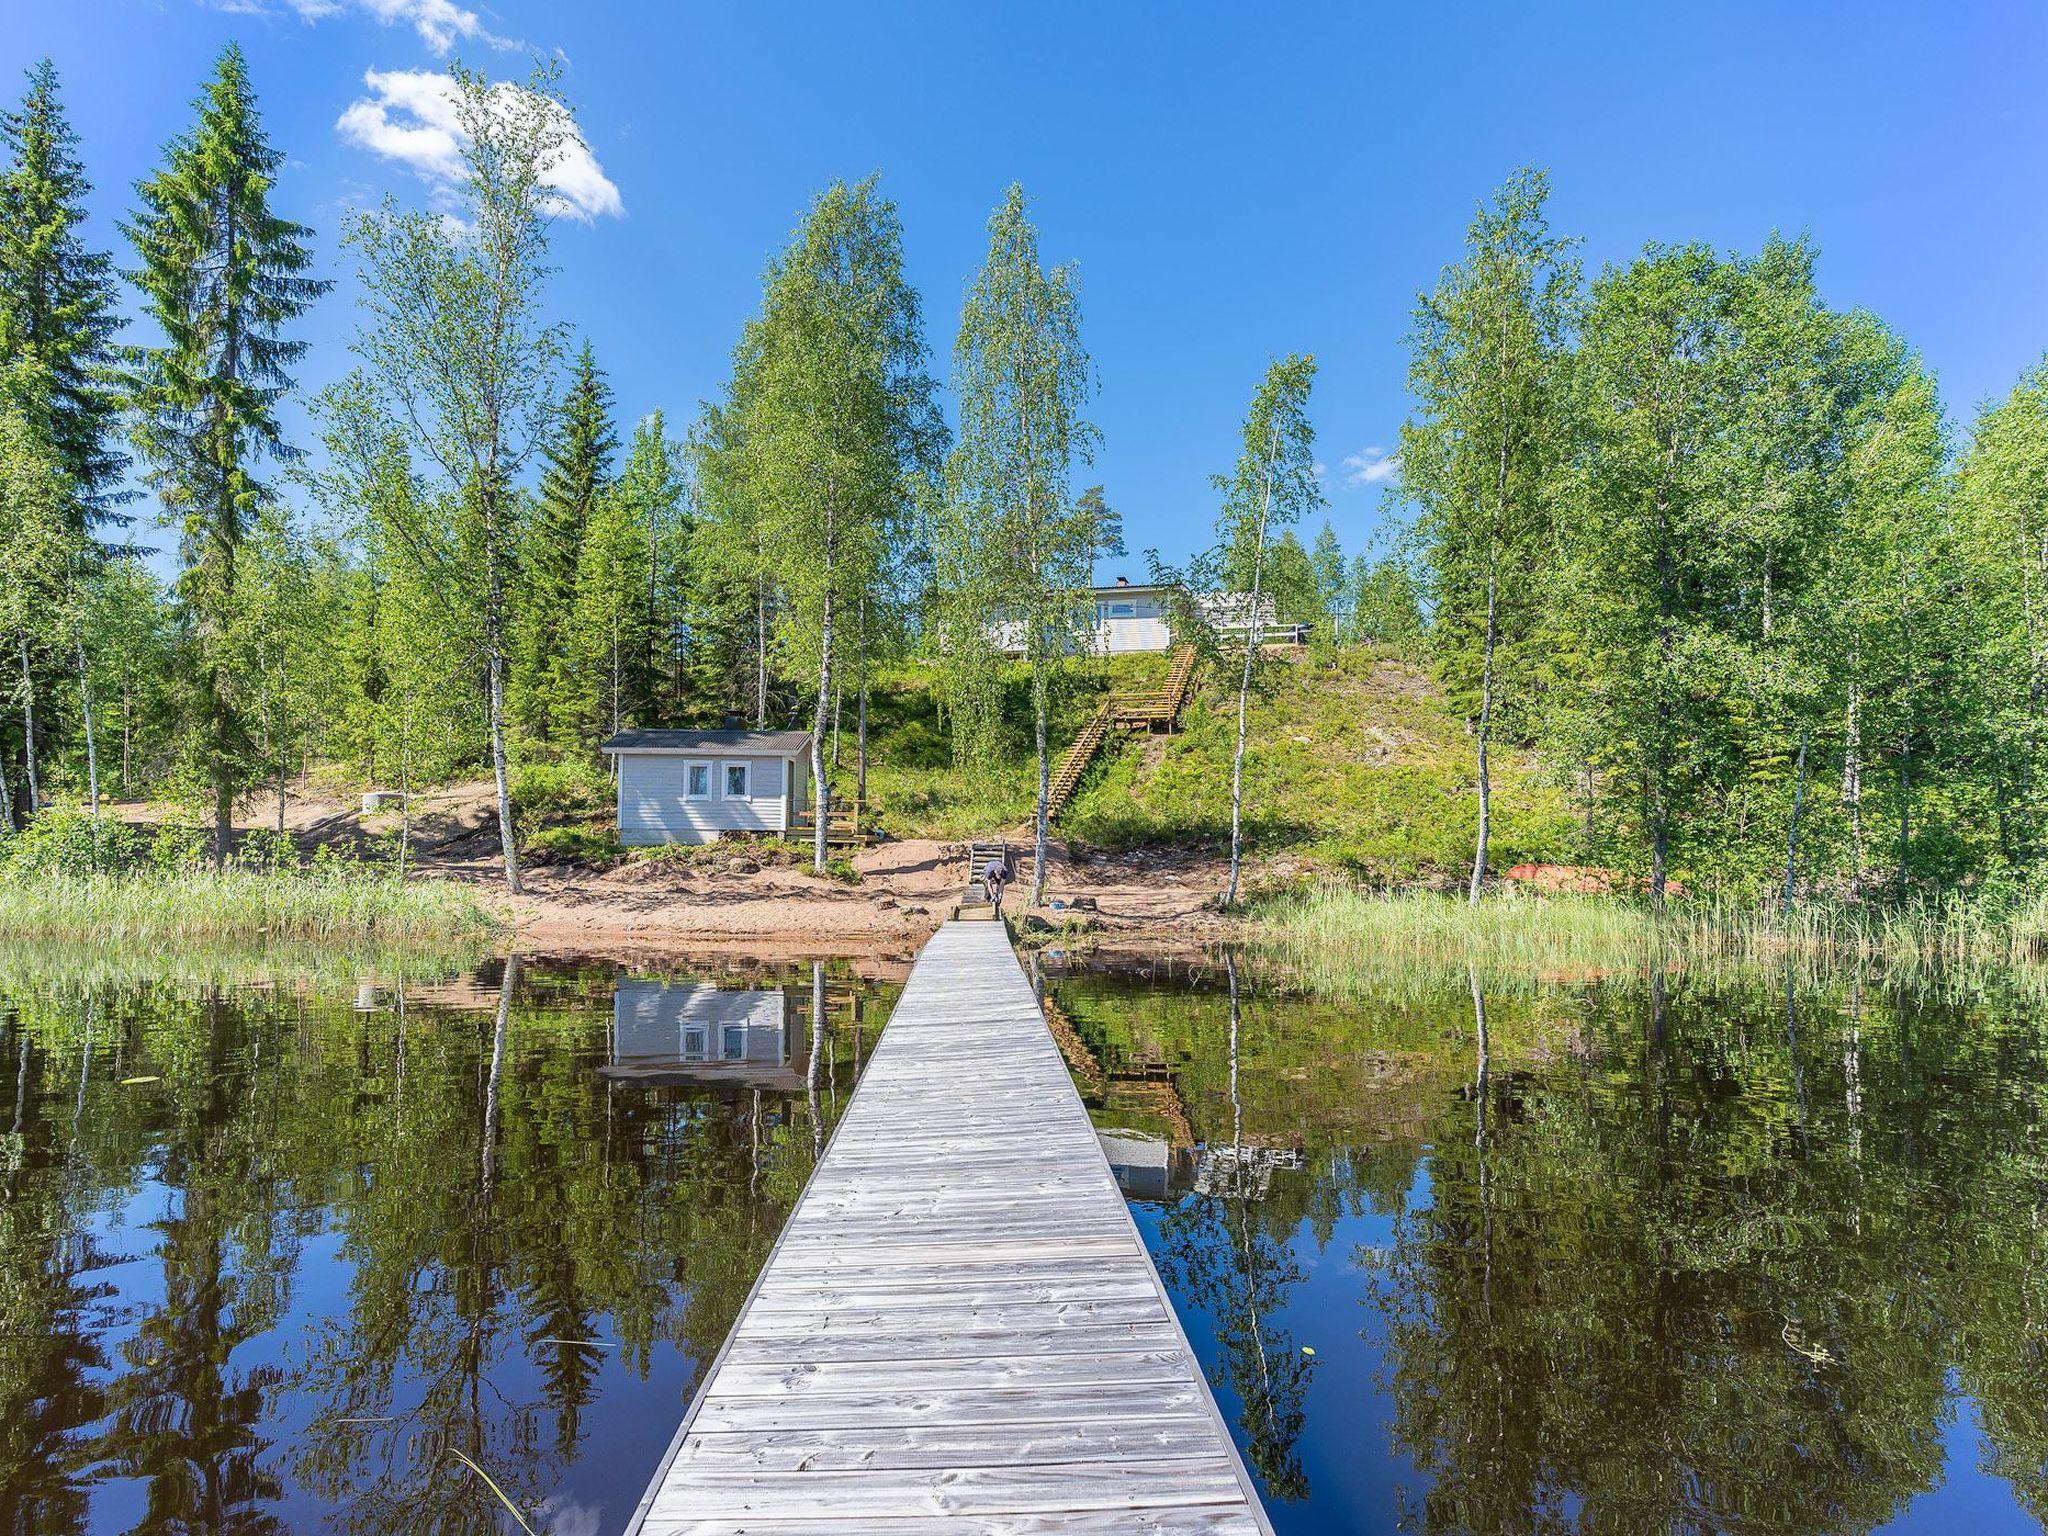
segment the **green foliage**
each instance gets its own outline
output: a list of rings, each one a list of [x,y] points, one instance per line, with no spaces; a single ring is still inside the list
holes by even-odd
[[[1243,824],[1246,847],[1253,854],[1284,855],[1377,884],[1423,878],[1461,867],[1473,836],[1469,736],[1414,664],[1366,647],[1342,653],[1334,667],[1274,663],[1266,684],[1248,699]],[[1230,697],[1205,694],[1174,737],[1137,739],[1123,747],[1084,787],[1060,822],[1067,836],[1084,843],[1121,849],[1167,843],[1227,853],[1236,726],[1234,678]],[[1502,862],[1557,859],[1570,849],[1573,829],[1569,803],[1533,755],[1517,750],[1500,752],[1496,775],[1496,841]]]
[[[1404,492],[1417,506],[1416,536],[1424,548],[1432,619],[1432,654],[1455,699],[1473,698],[1477,824],[1470,894],[1477,901],[1488,869],[1491,806],[1490,751],[1497,721],[1510,717],[1540,679],[1539,619],[1548,592],[1536,573],[1551,548],[1555,491],[1571,446],[1565,344],[1578,302],[1578,273],[1569,242],[1551,236],[1544,211],[1549,185],[1543,173],[1524,169],[1509,180],[1477,214],[1468,232],[1465,260],[1444,272],[1435,290],[1420,299],[1410,340],[1409,386],[1420,408],[1402,430],[1400,459]]]
[[[250,704],[240,661],[241,549],[258,519],[273,505],[273,489],[255,475],[259,457],[292,458],[276,412],[306,346],[284,332],[329,285],[308,275],[311,231],[272,212],[270,194],[286,157],[264,137],[243,55],[232,43],[221,53],[190,130],[166,146],[163,167],[137,187],[141,208],[125,228],[141,266],[134,277],[163,342],[138,351],[135,386],[137,440],[160,500],[181,531],[180,599],[192,616],[194,654],[189,707],[194,771],[210,785],[214,802],[216,863],[225,861],[235,794],[253,767]]]
[[[1042,896],[1049,817],[1046,791],[1052,751],[1049,722],[1059,675],[1093,630],[1088,591],[1106,509],[1070,494],[1073,467],[1091,462],[1098,431],[1083,413],[1094,388],[1091,363],[1081,341],[1077,281],[1072,267],[1043,267],[1023,188],[1013,183],[989,222],[988,255],[966,298],[954,351],[954,390],[960,417],[959,441],[947,466],[945,503],[935,523],[935,630],[948,672],[959,763],[986,761],[995,726],[990,704],[997,651],[989,631],[997,621],[1013,630],[1032,673],[1032,718],[1040,788],[1035,818],[1037,899]]]
[[[553,434],[542,451],[545,464],[533,513],[520,533],[521,596],[520,647],[515,668],[514,715],[533,738],[562,746],[587,747],[598,713],[600,683],[596,668],[605,659],[604,641],[612,625],[625,626],[646,585],[639,571],[619,571],[621,534],[630,560],[641,551],[630,525],[621,529],[610,495],[612,463],[618,444],[611,417],[611,392],[586,341],[573,366],[572,379]],[[609,659],[620,668],[641,653],[636,637],[623,634]],[[601,548],[589,553],[584,546],[595,525]],[[611,691],[615,708],[623,702],[624,678]],[[622,606],[618,585],[627,582]]]
[[[811,772],[821,801],[832,794],[824,747],[847,630],[863,639],[869,615],[883,607],[906,559],[914,512],[930,495],[946,438],[927,364],[919,298],[904,276],[900,219],[872,177],[851,187],[836,183],[815,201],[789,244],[768,267],[761,314],[749,323],[735,352],[733,378],[706,445],[705,480],[716,488],[713,513],[730,528],[716,546],[757,585],[758,619],[767,621],[767,582],[774,580],[774,631],[784,667],[796,677],[814,677]],[[814,844],[814,868],[824,870],[826,818],[820,816]]]
[[[47,437],[68,483],[65,525],[76,536],[111,518],[129,497],[120,484],[128,462],[119,441],[120,396],[113,384],[113,338],[121,325],[111,256],[87,249],[81,234],[91,187],[78,156],[78,139],[60,103],[55,67],[46,58],[27,70],[28,88],[19,110],[0,113],[0,356],[8,369],[32,369],[44,383]]]
[[[139,835],[123,824],[100,821],[68,810],[53,809],[29,821],[21,831],[10,835],[0,834],[0,884],[23,887],[56,879],[81,879],[126,872],[140,863],[143,851]]]
[[[608,869],[614,867],[625,854],[616,831],[608,827],[552,826],[529,834],[522,849],[534,862],[569,864],[589,869]]]
[[[458,215],[385,209],[354,220],[347,238],[360,257],[363,316],[354,346],[363,368],[337,391],[360,466],[394,461],[379,481],[417,461],[437,468],[436,494],[388,496],[379,508],[398,546],[450,615],[473,622],[474,647],[456,653],[481,662],[485,727],[496,788],[503,868],[508,887],[519,890],[516,819],[510,788],[506,701],[508,655],[518,630],[513,591],[520,502],[518,482],[550,423],[553,373],[563,351],[563,329],[543,314],[548,235],[557,197],[547,176],[576,134],[574,117],[558,89],[559,64],[540,65],[524,86],[507,88],[457,64],[451,67],[456,128],[464,166]]]
[[[538,812],[552,816],[584,814],[609,809],[615,798],[612,782],[607,773],[585,754],[578,754],[558,759],[523,757],[512,769],[513,792],[520,802],[532,806]]]
[[[1424,636],[1425,628],[1415,579],[1405,563],[1387,557],[1372,561],[1361,555],[1354,557],[1348,575],[1351,621],[1349,638],[1364,643],[1400,648],[1414,646]]]

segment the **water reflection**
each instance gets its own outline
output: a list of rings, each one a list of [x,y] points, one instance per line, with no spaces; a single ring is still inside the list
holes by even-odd
[[[1919,997],[1853,978],[1818,987],[1776,976],[1670,977],[1505,992],[1480,983],[1364,1013],[1251,987],[1228,964],[1211,973],[1137,982],[1103,975],[1055,978],[1050,987],[1079,1081],[1104,1132],[1157,1137],[1194,1176],[1134,1209],[1282,1531],[1510,1532],[2035,1530],[2048,1512],[2048,1156],[2040,1131],[2048,1074],[2037,1011],[2021,996]]]
[[[0,1531],[497,1532],[503,1507],[463,1458],[483,1467],[538,1527],[565,1536],[618,1528],[658,1459],[699,1369],[714,1355],[807,1174],[895,988],[840,968],[621,979],[615,969],[511,962],[436,987],[175,989],[0,988],[0,1059],[14,1070],[0,1166]],[[662,1019],[677,1025],[672,1054],[650,1050]],[[734,1059],[723,1017],[735,1007],[744,1015]],[[688,1020],[702,1015],[709,1033],[693,1060]]]

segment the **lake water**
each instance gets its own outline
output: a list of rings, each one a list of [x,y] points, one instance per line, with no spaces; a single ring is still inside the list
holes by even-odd
[[[1454,985],[1364,1007],[1327,1005],[1258,988],[1221,970],[1051,978],[1048,991],[1083,1052],[1076,1065],[1154,1255],[1281,1533],[1748,1532],[2030,1532],[2048,1512],[2048,1008],[2020,995],[1927,996],[1846,980],[1804,985],[1761,974],[1509,990]]]
[[[516,1530],[468,1457],[548,1536],[610,1536],[622,1527],[667,1445],[698,1374],[718,1349],[852,1086],[894,991],[831,967],[623,977],[614,968],[523,965],[436,987],[192,991],[0,986],[0,1397],[0,1531],[25,1536],[78,1532],[337,1533],[359,1536]],[[809,1049],[819,996],[827,1026],[819,1052]]]
[[[1522,987],[1414,986],[1365,1004],[1314,1001],[1217,967],[1045,973],[1055,1025],[1145,1234],[1281,1532],[2035,1532],[2048,1495],[2048,1002],[1995,988],[1951,996],[1751,973]],[[0,981],[0,1532],[511,1532],[495,1486],[548,1536],[613,1536],[630,1512],[846,1102],[896,989],[836,964],[657,973],[528,962],[433,986],[112,987]]]

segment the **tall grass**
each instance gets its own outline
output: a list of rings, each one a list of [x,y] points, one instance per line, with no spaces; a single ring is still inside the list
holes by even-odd
[[[1252,946],[1262,957],[1318,991],[1350,996],[1422,980],[1450,981],[1476,970],[1496,980],[1574,980],[1656,966],[1791,963],[1816,969],[1852,961],[1911,971],[2029,964],[2048,957],[2048,896],[1998,903],[1950,895],[1887,907],[1810,903],[1790,912],[1711,898],[1675,902],[1661,917],[1641,901],[1615,896],[1498,895],[1473,906],[1458,897],[1428,893],[1381,894],[1350,887],[1326,886],[1261,902],[1253,911]]]
[[[452,946],[482,940],[494,930],[491,919],[463,887],[440,881],[405,882],[387,874],[326,877],[298,872],[276,873],[231,869],[107,875],[47,874],[35,879],[0,882],[0,940],[68,943],[90,949],[158,953],[181,948],[259,943],[391,948]]]

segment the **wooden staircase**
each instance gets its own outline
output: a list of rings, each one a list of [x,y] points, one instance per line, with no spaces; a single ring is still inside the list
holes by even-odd
[[[1112,732],[1175,731],[1193,689],[1197,657],[1193,646],[1181,646],[1175,650],[1168,678],[1163,688],[1112,693],[1091,717],[1056,764],[1049,782],[1049,815],[1057,817],[1077,792],[1084,774]]]
[[[1014,879],[1017,873],[1017,861],[1014,853],[1005,842],[971,842],[968,846],[967,870],[961,897],[954,909],[954,918],[965,921],[997,920],[996,905],[985,899],[980,886],[981,871],[991,862],[1000,861],[1008,877]]]

